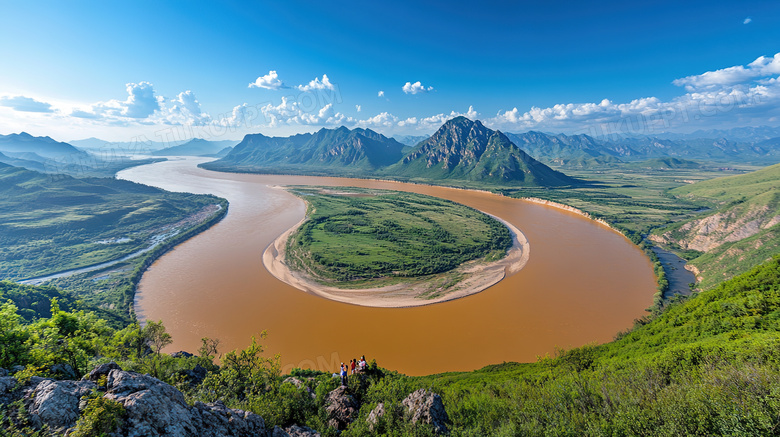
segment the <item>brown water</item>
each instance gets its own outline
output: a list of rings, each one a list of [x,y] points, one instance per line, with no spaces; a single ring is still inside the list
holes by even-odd
[[[267,329],[266,349],[270,354],[280,353],[286,372],[293,366],[335,371],[339,363],[364,355],[382,366],[412,375],[474,369],[505,361],[534,361],[537,356],[554,353],[555,347],[570,348],[593,342],[609,342],[617,332],[628,327],[651,304],[655,286],[651,262],[623,236],[589,219],[554,208],[480,192],[389,182],[335,178],[217,173],[195,167],[205,159],[188,159],[141,166],[120,172],[120,177],[174,191],[215,194],[230,200],[229,214],[221,222],[160,258],[142,277],[135,303],[139,318],[162,320],[175,341],[167,350],[197,351],[202,337],[220,338],[222,351],[247,347],[252,337]],[[414,308],[390,309],[361,307],[335,302],[301,292],[272,277],[262,265],[262,252],[280,234],[298,222],[306,212],[302,201],[272,185],[353,186],[411,191],[457,201],[505,219],[521,229],[530,242],[530,259],[524,269],[479,294],[449,302]]]

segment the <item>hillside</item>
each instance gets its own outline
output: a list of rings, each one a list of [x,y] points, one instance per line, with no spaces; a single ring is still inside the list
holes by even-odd
[[[203,165],[202,167],[215,170],[261,172],[297,172],[307,174],[368,174],[401,158],[403,144],[368,129],[349,129],[342,127],[336,129],[322,129],[313,134],[300,134],[289,137],[270,137],[260,134],[248,135],[223,158]]]
[[[134,323],[122,329],[111,328],[90,311],[70,311],[59,305],[43,308],[58,292],[44,289],[37,304],[25,306],[40,318],[19,319],[16,305],[2,303],[4,354],[0,355],[0,367],[27,366],[25,371],[13,371],[0,391],[0,425],[14,435],[28,435],[44,424],[84,432],[126,435],[142,434],[153,428],[187,429],[179,434],[224,435],[266,435],[274,426],[302,432],[312,435],[368,436],[374,435],[429,436],[445,433],[455,436],[488,435],[602,435],[643,436],[774,435],[780,414],[777,392],[780,381],[780,259],[776,258],[711,290],[672,304],[653,320],[644,317],[610,343],[559,351],[534,363],[502,363],[471,372],[457,372],[411,378],[382,368],[372,361],[364,373],[350,376],[345,387],[325,371],[294,369],[291,375],[280,375],[277,358],[266,356],[262,345],[254,341],[245,349],[226,353],[219,366],[214,364],[217,343],[205,338],[199,356],[159,354],[159,346],[171,341],[161,324],[151,322],[144,329]],[[78,380],[97,365],[111,360],[117,363],[101,366],[80,382],[51,382],[31,375]],[[0,295],[30,295],[14,284],[0,283]],[[80,395],[90,393],[88,408],[75,408]],[[54,400],[73,406],[44,413]],[[56,398],[41,395],[53,390],[50,384],[60,388]],[[422,409],[409,401],[416,398],[428,406]],[[259,430],[246,431],[249,418]],[[41,408],[19,408],[19,401]],[[425,419],[413,419],[411,409]],[[208,428],[192,428],[195,421]],[[107,387],[96,391],[96,383]]]
[[[215,197],[180,193],[171,193],[143,185],[111,178],[78,179],[65,175],[53,176],[16,167],[4,166],[0,168],[0,279],[20,280],[98,264],[122,258],[170,239],[197,223],[198,214],[209,216],[225,202]],[[107,292],[91,297],[98,301],[104,301],[121,311],[130,310],[123,303],[124,296],[114,296]],[[102,282],[87,280],[93,290],[100,289]]]
[[[562,173],[553,170],[531,157],[515,145],[502,132],[491,130],[478,121],[472,121],[464,117],[456,117],[446,123],[428,139],[420,143],[399,162],[386,169],[383,174],[414,179],[445,180],[460,180],[526,186],[559,186],[576,184],[575,180]]]
[[[673,224],[654,232],[650,238],[656,242],[680,250],[689,251],[690,264],[698,269],[704,288],[708,287],[721,280],[729,278],[769,258],[780,250],[780,230],[776,226],[780,221],[780,163],[748,174],[712,179],[673,189],[669,192],[675,196],[710,207],[710,210],[690,220]]]

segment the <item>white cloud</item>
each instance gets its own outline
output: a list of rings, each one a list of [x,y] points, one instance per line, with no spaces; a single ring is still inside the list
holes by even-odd
[[[55,111],[49,103],[39,101],[29,97],[21,96],[4,96],[0,98],[0,106],[9,107],[16,111],[25,112],[29,112],[50,113]]]
[[[321,90],[326,89],[330,90],[334,90],[335,86],[331,83],[327,75],[323,73],[322,80],[316,77],[306,85],[298,85],[297,88],[302,91]]]
[[[92,105],[89,111],[76,110],[74,114],[81,114],[83,118],[101,118],[101,117],[114,118],[144,119],[152,115],[155,111],[160,109],[160,99],[156,95],[152,84],[148,82],[142,82],[138,83],[130,83],[126,84],[126,88],[128,95],[127,99],[123,101],[117,100],[111,100],[104,102],[99,102]]]
[[[177,97],[168,101],[161,99],[161,106],[159,116],[164,123],[171,124],[196,125],[201,125],[211,120],[211,116],[203,113],[199,102],[191,90],[187,90],[178,94]]]
[[[356,110],[357,112],[361,112],[362,108],[361,105],[355,105]]]
[[[379,90],[381,91],[378,91],[378,97],[383,97],[385,96],[385,92],[383,90]]]
[[[731,85],[746,82],[757,77],[763,77],[776,74],[780,74],[780,52],[771,57],[766,57],[762,56],[758,58],[746,67],[741,65],[707,72],[674,80],[672,83],[678,86],[683,86],[689,91],[705,88],[710,88]]]
[[[249,84],[250,89],[254,87],[275,90],[287,88],[281,80],[279,79],[277,71],[271,70],[268,74],[258,77],[255,82]]]
[[[420,81],[418,81],[413,84],[411,82],[407,82],[402,88],[403,92],[407,94],[412,94],[425,93],[429,92],[433,90],[433,86],[426,87],[422,85]]]
[[[473,120],[477,119],[479,115],[471,105],[466,113],[452,111],[448,114],[442,113],[423,118],[413,117],[402,119],[388,112],[383,112],[369,118],[355,121],[359,127],[382,128],[387,131],[400,130],[408,131],[413,130],[429,132],[437,129],[448,120],[460,116],[465,116]]]
[[[748,17],[744,19],[743,24],[750,24],[752,22],[752,18]]]

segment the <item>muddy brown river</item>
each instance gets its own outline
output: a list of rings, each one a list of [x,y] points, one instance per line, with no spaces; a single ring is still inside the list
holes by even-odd
[[[162,320],[175,341],[166,351],[197,351],[202,337],[219,338],[222,352],[247,346],[264,329],[269,335],[263,342],[268,354],[280,354],[286,373],[294,366],[334,372],[340,363],[365,355],[368,360],[376,359],[380,366],[411,375],[470,370],[505,361],[529,362],[558,348],[570,348],[589,343],[610,341],[618,331],[625,329],[651,305],[655,287],[651,263],[638,248],[620,234],[600,224],[573,213],[550,207],[482,192],[390,182],[339,178],[219,173],[196,168],[203,158],[187,158],[136,167],[119,172],[118,177],[173,191],[214,194],[230,201],[229,213],[220,223],[164,255],[142,276],[134,307],[140,319]],[[274,278],[263,266],[262,253],[279,235],[302,219],[306,210],[302,201],[273,185],[307,185],[352,186],[415,192],[456,201],[502,218],[520,228],[530,243],[530,258],[524,269],[478,294],[448,302],[413,308],[370,308],[335,302],[302,292]]]

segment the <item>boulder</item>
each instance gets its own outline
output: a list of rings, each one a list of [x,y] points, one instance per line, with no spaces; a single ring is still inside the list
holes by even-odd
[[[181,372],[187,382],[193,385],[197,385],[203,382],[203,381],[208,375],[208,370],[204,367],[197,363],[194,368]]]
[[[380,403],[371,411],[366,419],[366,421],[369,425],[370,430],[373,431],[378,422],[380,418],[384,416],[386,413],[384,406],[384,403]]]
[[[10,403],[15,400],[14,392],[18,385],[18,381],[13,377],[8,376],[0,377],[0,405],[5,405]]]
[[[408,396],[401,402],[407,411],[413,424],[420,422],[432,425],[437,433],[447,433],[446,424],[449,420],[441,398],[438,394],[430,392],[424,389],[419,389]]]
[[[26,402],[30,418],[33,424],[39,427],[45,424],[58,433],[74,426],[79,418],[79,402],[82,396],[87,395],[95,389],[96,385],[90,381],[57,381],[46,379],[36,384],[33,388],[27,390]]]
[[[210,437],[227,436],[252,436],[265,437],[267,432],[263,418],[253,413],[229,408],[220,402],[206,404],[198,402],[192,407],[187,406],[183,394],[173,387],[153,377],[114,369],[110,371],[107,380],[107,393],[105,397],[117,401],[126,408],[126,416],[118,434],[129,437],[154,436],[169,436],[173,437],[196,436]]]
[[[173,358],[190,358],[195,356],[191,353],[184,351],[179,351],[177,352],[172,353],[169,355]]]
[[[8,376],[8,370],[4,369],[5,368],[0,368],[0,377],[4,377]]]
[[[328,416],[328,426],[340,430],[344,430],[354,419],[357,414],[359,406],[353,397],[347,393],[347,387],[341,386],[327,394],[325,401],[325,405]]]
[[[122,370],[120,366],[113,361],[108,363],[102,364],[96,367],[83,378],[82,379],[91,381],[97,383],[101,377],[105,376],[107,377],[111,370]]]
[[[73,367],[68,364],[55,364],[49,368],[52,375],[56,375],[57,379],[77,379],[80,377],[73,368]]]
[[[284,429],[277,426],[273,428],[273,431],[269,437],[321,437],[320,433],[306,426],[293,425],[289,427]]]

